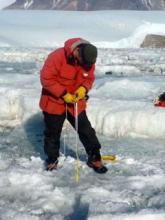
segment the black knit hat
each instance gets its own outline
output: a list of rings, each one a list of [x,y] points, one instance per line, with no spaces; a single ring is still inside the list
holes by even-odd
[[[82,59],[84,65],[89,65],[89,66],[95,63],[96,62],[97,54],[97,49],[94,45],[90,44],[82,44],[79,46],[80,50],[80,55]]]

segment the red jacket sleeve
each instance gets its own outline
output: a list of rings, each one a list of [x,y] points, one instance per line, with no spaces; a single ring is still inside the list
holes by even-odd
[[[65,93],[65,87],[58,82],[58,67],[60,64],[60,60],[59,56],[53,53],[49,55],[44,64],[43,68],[42,68],[40,77],[41,83],[44,89],[51,93],[53,96],[60,97]]]
[[[88,92],[92,87],[93,83],[95,79],[94,70],[95,72],[95,66],[94,64],[88,73],[88,76],[86,80],[83,82],[82,86],[84,86],[87,90]]]

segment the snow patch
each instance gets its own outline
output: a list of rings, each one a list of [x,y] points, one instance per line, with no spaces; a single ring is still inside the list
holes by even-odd
[[[0,96],[1,108],[0,112],[1,118],[0,123],[0,127],[7,127],[13,125],[11,126],[18,124],[18,123],[21,119],[23,116],[24,107],[23,106],[23,101],[19,95],[19,93],[18,92],[13,90],[9,90],[6,88],[1,88],[0,91]]]
[[[33,4],[33,0],[26,0],[26,2],[24,4],[24,9],[27,9]]]
[[[157,213],[159,214],[152,213],[154,214],[138,214],[122,215],[117,216],[109,215],[103,215],[105,214],[98,216],[93,216],[88,218],[88,220],[110,220],[108,219],[117,220],[122,220],[120,219],[125,220],[157,220],[155,219],[164,220],[165,218],[165,214],[163,213]]]

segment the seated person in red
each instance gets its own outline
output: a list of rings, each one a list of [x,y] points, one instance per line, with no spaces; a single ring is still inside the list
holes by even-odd
[[[159,96],[155,98],[154,103],[155,106],[164,107],[165,107],[165,92],[163,93]]]

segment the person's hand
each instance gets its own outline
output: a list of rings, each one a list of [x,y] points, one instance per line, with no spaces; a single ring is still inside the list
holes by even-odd
[[[80,86],[75,92],[76,100],[78,101],[85,98],[86,96],[86,88],[82,86]]]
[[[69,93],[66,93],[63,97],[64,101],[69,104],[70,103],[75,103],[76,101],[76,96],[68,92]]]

